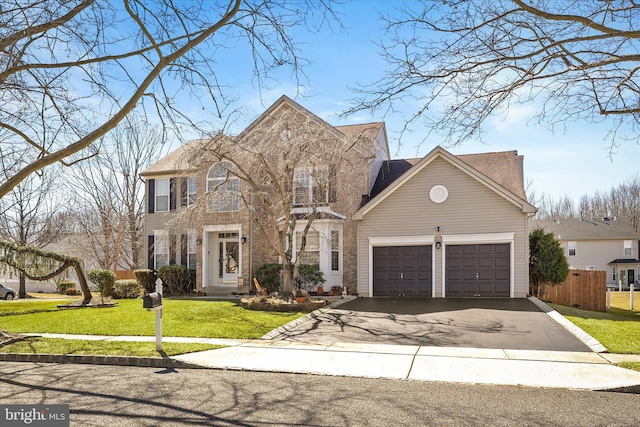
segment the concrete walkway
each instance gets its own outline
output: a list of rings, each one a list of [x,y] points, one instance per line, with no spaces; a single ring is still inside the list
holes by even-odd
[[[195,342],[229,346],[224,348],[176,356],[171,359],[205,368],[378,378],[497,385],[508,385],[553,388],[623,391],[640,393],[640,373],[612,365],[623,361],[640,362],[640,355],[623,355],[588,352],[558,352],[527,350],[497,349],[344,343],[306,343],[260,340],[238,340],[176,337],[164,337],[162,342]],[[84,339],[112,341],[155,341],[155,337],[138,337],[48,334],[32,334],[50,338]]]

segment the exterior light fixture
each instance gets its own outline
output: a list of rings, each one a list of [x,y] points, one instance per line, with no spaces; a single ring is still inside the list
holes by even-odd
[[[247,240],[247,237],[243,235],[240,240],[241,242],[241,244],[245,244]]]
[[[441,235],[437,235],[434,240],[435,242],[435,246],[437,250],[440,250],[442,246],[442,237]]]

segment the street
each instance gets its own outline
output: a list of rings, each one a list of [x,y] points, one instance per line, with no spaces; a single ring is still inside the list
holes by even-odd
[[[640,425],[640,397],[634,394],[595,392],[496,386],[467,385],[410,381],[194,369],[167,370],[115,366],[2,363],[0,367],[0,404],[70,404],[71,426],[142,426],[225,425],[258,426],[270,425],[349,426],[447,425],[456,426],[557,426]]]

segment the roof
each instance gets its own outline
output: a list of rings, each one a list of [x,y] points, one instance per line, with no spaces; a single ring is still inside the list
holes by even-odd
[[[359,136],[363,136],[373,143],[385,126],[385,122],[377,122],[338,126],[333,126],[323,120],[296,102],[283,95],[273,104],[238,135],[232,138],[239,142],[256,127],[260,122],[280,108],[284,106],[289,107],[304,114],[314,118],[318,123],[322,123],[325,127],[336,135]],[[170,153],[140,173],[141,176],[183,173],[194,168],[195,164],[191,162],[191,153],[197,152],[198,145],[205,144],[212,139],[201,139],[188,142]],[[218,134],[216,137],[221,137],[222,134]],[[228,139],[233,137],[226,136]]]
[[[616,264],[640,264],[640,259],[616,259],[608,263],[609,265]]]
[[[402,159],[385,161],[382,166],[370,195],[363,203],[353,218],[357,220],[363,219],[364,215],[421,170],[426,167],[436,158],[442,158],[491,189],[522,209],[526,213],[536,213],[536,208],[527,202],[524,188],[523,169],[523,157],[517,155],[516,151],[497,152],[455,156],[438,145],[422,159]]]
[[[371,123],[359,124],[336,126],[334,127],[341,132],[346,135],[354,136],[361,135],[369,139],[374,140],[378,135],[383,128],[385,124],[384,122],[373,122]]]
[[[190,170],[195,166],[190,163],[190,153],[194,153],[200,145],[204,144],[212,139],[199,139],[190,141],[184,144],[171,152],[157,162],[147,168],[140,173],[141,176],[164,174],[182,172]]]
[[[526,193],[524,188],[523,161],[523,157],[518,155],[516,150],[511,151],[493,152],[476,154],[458,155],[456,157],[490,178],[502,186],[506,188],[521,198],[526,200]]]
[[[553,219],[538,219],[532,221],[532,228],[543,228],[547,233],[552,233],[560,240],[600,240],[623,239],[639,239],[638,234],[627,220],[615,218],[602,219],[595,219],[567,218]]]

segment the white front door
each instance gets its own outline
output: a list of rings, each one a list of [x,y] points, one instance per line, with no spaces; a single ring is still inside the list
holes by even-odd
[[[224,237],[219,240],[218,247],[218,252],[219,256],[218,263],[218,277],[223,284],[230,284],[237,285],[239,270],[239,243],[237,233],[223,233],[226,234],[236,234],[236,237]]]

